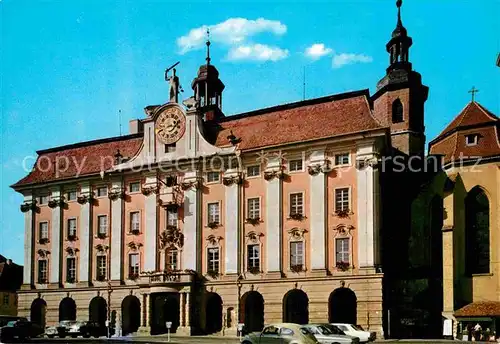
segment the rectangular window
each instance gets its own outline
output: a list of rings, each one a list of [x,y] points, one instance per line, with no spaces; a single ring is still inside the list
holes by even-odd
[[[140,192],[140,182],[133,182],[129,184],[129,192],[132,193]]]
[[[178,252],[176,249],[172,249],[167,252],[167,270],[171,271],[175,271],[179,270],[178,261]]]
[[[290,245],[290,266],[292,269],[297,268],[302,269],[303,267],[304,261],[303,242],[301,241],[299,242],[291,242]]]
[[[173,144],[165,144],[165,153],[172,153],[176,151],[176,143],[171,143]]]
[[[339,154],[336,154],[335,157],[335,165],[339,166],[340,165],[348,165],[350,162],[350,157],[349,153],[343,153]]]
[[[167,214],[167,226],[170,226],[177,227],[178,223],[178,214],[176,209],[167,208],[166,212]]]
[[[102,187],[98,187],[96,193],[97,193],[97,197],[106,197],[108,192],[108,190],[106,186]]]
[[[39,239],[48,239],[48,222],[40,222],[39,225]]]
[[[130,215],[130,231],[134,233],[136,233],[140,232],[140,212],[136,211],[138,212],[131,212]]]
[[[478,144],[479,139],[479,135],[477,134],[469,134],[471,135],[466,135],[466,145],[469,146],[474,146]]]
[[[254,165],[252,166],[248,166],[247,169],[247,177],[255,177],[260,175],[260,166],[258,165]]]
[[[3,299],[3,305],[9,305],[9,294],[4,294]]]
[[[218,202],[214,203],[208,203],[208,222],[211,223],[220,223],[220,219],[219,204]]]
[[[107,256],[105,255],[98,255],[97,258],[97,262],[96,269],[97,267],[96,276],[98,281],[103,281],[107,279]]]
[[[303,194],[301,193],[293,193],[291,194],[290,195],[290,214],[293,215],[297,214],[299,215],[303,215]]]
[[[38,263],[38,283],[43,284],[47,283],[47,261],[45,260],[39,260]]]
[[[260,199],[258,198],[250,198],[247,200],[248,204],[247,206],[248,212],[248,218],[252,219],[256,219],[260,218]]]
[[[260,245],[256,244],[254,245],[248,245],[247,247],[248,251],[247,255],[248,259],[247,264],[248,270],[251,271],[253,270],[257,272],[260,271]]]
[[[343,263],[349,263],[350,261],[349,240],[349,238],[337,238],[335,242],[336,256],[335,254],[336,260],[336,264]]]
[[[74,218],[72,218],[67,220],[67,237],[70,238],[75,238],[77,233],[77,220]]]
[[[140,265],[139,260],[139,254],[137,253],[131,253],[133,254],[129,254],[129,278],[134,278],[138,277],[139,273],[139,269]]]
[[[220,173],[218,172],[207,172],[207,183],[215,183],[220,181]]]
[[[47,195],[42,195],[44,196],[40,196],[39,200],[39,204],[42,205],[43,205],[47,204],[49,200],[49,196]]]
[[[67,260],[67,265],[66,282],[69,283],[75,283],[76,279],[76,258],[74,257],[68,257]]]
[[[67,194],[67,200],[70,201],[75,201],[77,198],[77,192],[75,191],[69,191]]]
[[[292,172],[302,171],[303,169],[303,163],[302,159],[296,159],[294,160],[290,160],[289,163],[289,171]]]
[[[167,176],[165,182],[167,187],[172,187],[176,185],[177,185],[177,177],[175,176]]]
[[[104,236],[107,235],[107,215],[100,215],[97,217],[98,227],[98,235]]]
[[[208,251],[208,260],[207,269],[208,271],[219,272],[219,248],[209,248]]]
[[[335,190],[335,210],[336,212],[343,211],[348,211],[349,209],[349,188],[341,188]]]

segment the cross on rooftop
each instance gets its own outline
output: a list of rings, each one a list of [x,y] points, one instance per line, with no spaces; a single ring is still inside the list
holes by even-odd
[[[471,90],[467,92],[472,94],[472,102],[476,101],[475,100],[475,94],[479,92],[479,90],[478,90],[473,86]]]

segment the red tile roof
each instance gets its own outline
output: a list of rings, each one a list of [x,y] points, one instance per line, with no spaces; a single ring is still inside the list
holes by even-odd
[[[500,302],[496,301],[483,301],[479,302],[474,302],[467,305],[455,311],[454,316],[457,317],[485,317],[500,316]]]
[[[463,127],[472,126],[480,124],[491,123],[498,121],[498,117],[478,103],[474,101],[470,102],[438,136],[434,141],[445,136],[453,131]]]
[[[217,134],[216,146],[231,146],[227,138],[232,133],[242,141],[237,147],[242,150],[248,150],[330,137],[368,131],[383,128],[372,116],[368,100],[368,91],[366,90],[321,98],[264,109],[249,113],[226,117],[220,124],[223,129]]]
[[[13,185],[14,188],[26,185],[41,183],[57,180],[62,180],[75,177],[96,174],[112,167],[114,160],[114,156],[119,148],[122,157],[132,157],[138,152],[143,140],[142,135],[129,135],[127,136],[91,141],[41,151],[37,151],[38,157],[31,172],[25,177]],[[58,173],[56,175],[55,161],[59,161]]]
[[[476,102],[470,102],[461,112],[447,127],[440,135],[429,143],[429,150],[430,154],[437,154],[444,155],[444,164],[454,161],[474,160],[479,157],[483,158],[500,156],[500,138],[498,130],[500,123],[500,119]],[[466,135],[475,134],[479,135],[479,140],[477,145],[466,145]]]

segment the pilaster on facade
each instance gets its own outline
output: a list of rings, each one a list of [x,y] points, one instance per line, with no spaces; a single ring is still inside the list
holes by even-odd
[[[111,189],[107,196],[111,199],[111,235],[110,239],[111,243],[110,262],[110,280],[115,281],[121,281],[122,279],[123,240],[123,222],[124,200],[124,187],[122,179],[112,181]]]
[[[157,228],[158,210],[157,198],[158,188],[158,183],[156,175],[146,176],[145,184],[142,187],[142,192],[145,196],[145,245],[147,248],[144,253],[144,271],[156,271],[157,263],[156,265],[158,234]]]
[[[443,220],[442,236],[443,272],[443,316],[452,317],[455,310],[455,280],[459,274],[455,271],[456,267],[454,255],[454,247],[456,246],[454,243],[454,238],[455,216],[446,216]],[[454,194],[452,190],[445,192],[443,199],[443,209],[446,214],[454,214],[453,210],[454,208]]]
[[[49,282],[53,287],[59,287],[62,275],[61,267],[62,259],[62,233],[63,229],[62,216],[64,200],[60,187],[56,187],[52,189],[49,203],[49,207],[52,208],[51,229],[51,252]]]
[[[310,176],[310,188],[312,196],[310,202],[310,233],[311,247],[314,248],[311,252],[311,269],[313,274],[326,275],[327,267],[327,262],[326,249],[327,245],[326,238],[327,228],[326,215],[327,211],[326,208],[328,203],[326,199],[326,174],[330,168],[324,151],[316,151],[311,154],[308,169]]]
[[[202,179],[197,171],[192,171],[190,172],[186,172],[181,186],[184,191],[184,247],[182,251],[181,263],[184,269],[199,271],[201,271],[201,197]]]
[[[356,160],[357,207],[358,229],[358,263],[360,268],[365,268],[372,269],[380,264],[379,230],[380,222],[379,216],[380,206],[380,184],[378,166],[378,154],[374,142],[358,145],[357,149]]]
[[[273,247],[278,247],[277,252],[269,252],[265,255],[266,259],[266,273],[269,278],[281,277],[282,269],[282,225],[283,203],[282,188],[283,168],[281,159],[280,157],[268,160],[267,165],[264,171],[264,177],[267,181],[266,188],[266,223],[267,227],[266,232],[266,246],[268,250]]]
[[[34,268],[33,264],[35,260],[35,256],[34,252],[35,246],[35,232],[36,200],[31,193],[24,193],[24,201],[21,207],[21,211],[24,212],[24,227],[25,231],[24,236],[24,241],[25,245],[24,256],[23,283],[25,289],[31,288],[34,284],[34,274],[33,272]]]
[[[225,172],[223,176],[223,184],[226,186],[225,191],[225,244],[225,274],[236,274],[241,270],[239,266],[239,254],[240,250],[238,244],[240,240],[240,225],[241,221],[240,202],[240,198],[242,179],[241,172],[232,169]]]
[[[92,214],[92,204],[93,194],[90,185],[87,181],[86,183],[80,183],[80,194],[78,198],[78,202],[80,205],[80,223],[79,225],[80,235],[79,235],[81,244],[80,247],[79,268],[78,279],[80,283],[87,284],[91,279],[90,270],[91,260],[92,234],[91,236]]]

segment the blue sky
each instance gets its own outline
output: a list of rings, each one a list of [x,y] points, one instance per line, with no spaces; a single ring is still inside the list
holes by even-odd
[[[179,60],[178,73],[185,91],[184,98],[191,96],[190,84],[205,56],[202,35],[207,24],[212,28],[212,63],[216,65],[226,86],[223,103],[226,115],[302,99],[302,82],[304,66],[307,80],[306,97],[310,98],[367,88],[373,93],[377,81],[384,75],[388,62],[385,46],[396,23],[395,0],[375,0],[218,2],[116,1],[109,0],[63,1],[36,1],[0,0],[1,46],[0,74],[1,78],[0,165],[0,253],[22,264],[23,250],[23,217],[19,209],[22,197],[8,187],[26,174],[21,164],[25,156],[35,155],[35,150],[119,134],[119,109],[122,114],[123,131],[127,132],[129,119],[142,118],[145,105],[165,103],[168,98],[168,86],[164,80],[164,69]],[[495,0],[467,1],[405,0],[402,9],[403,22],[414,42],[410,55],[414,68],[422,74],[424,83],[430,87],[425,120],[428,140],[432,138],[470,101],[469,89],[474,85],[480,90],[476,99],[496,114],[500,114],[499,92],[500,68],[495,66],[496,55],[500,50],[497,16],[500,11],[500,2]]]

